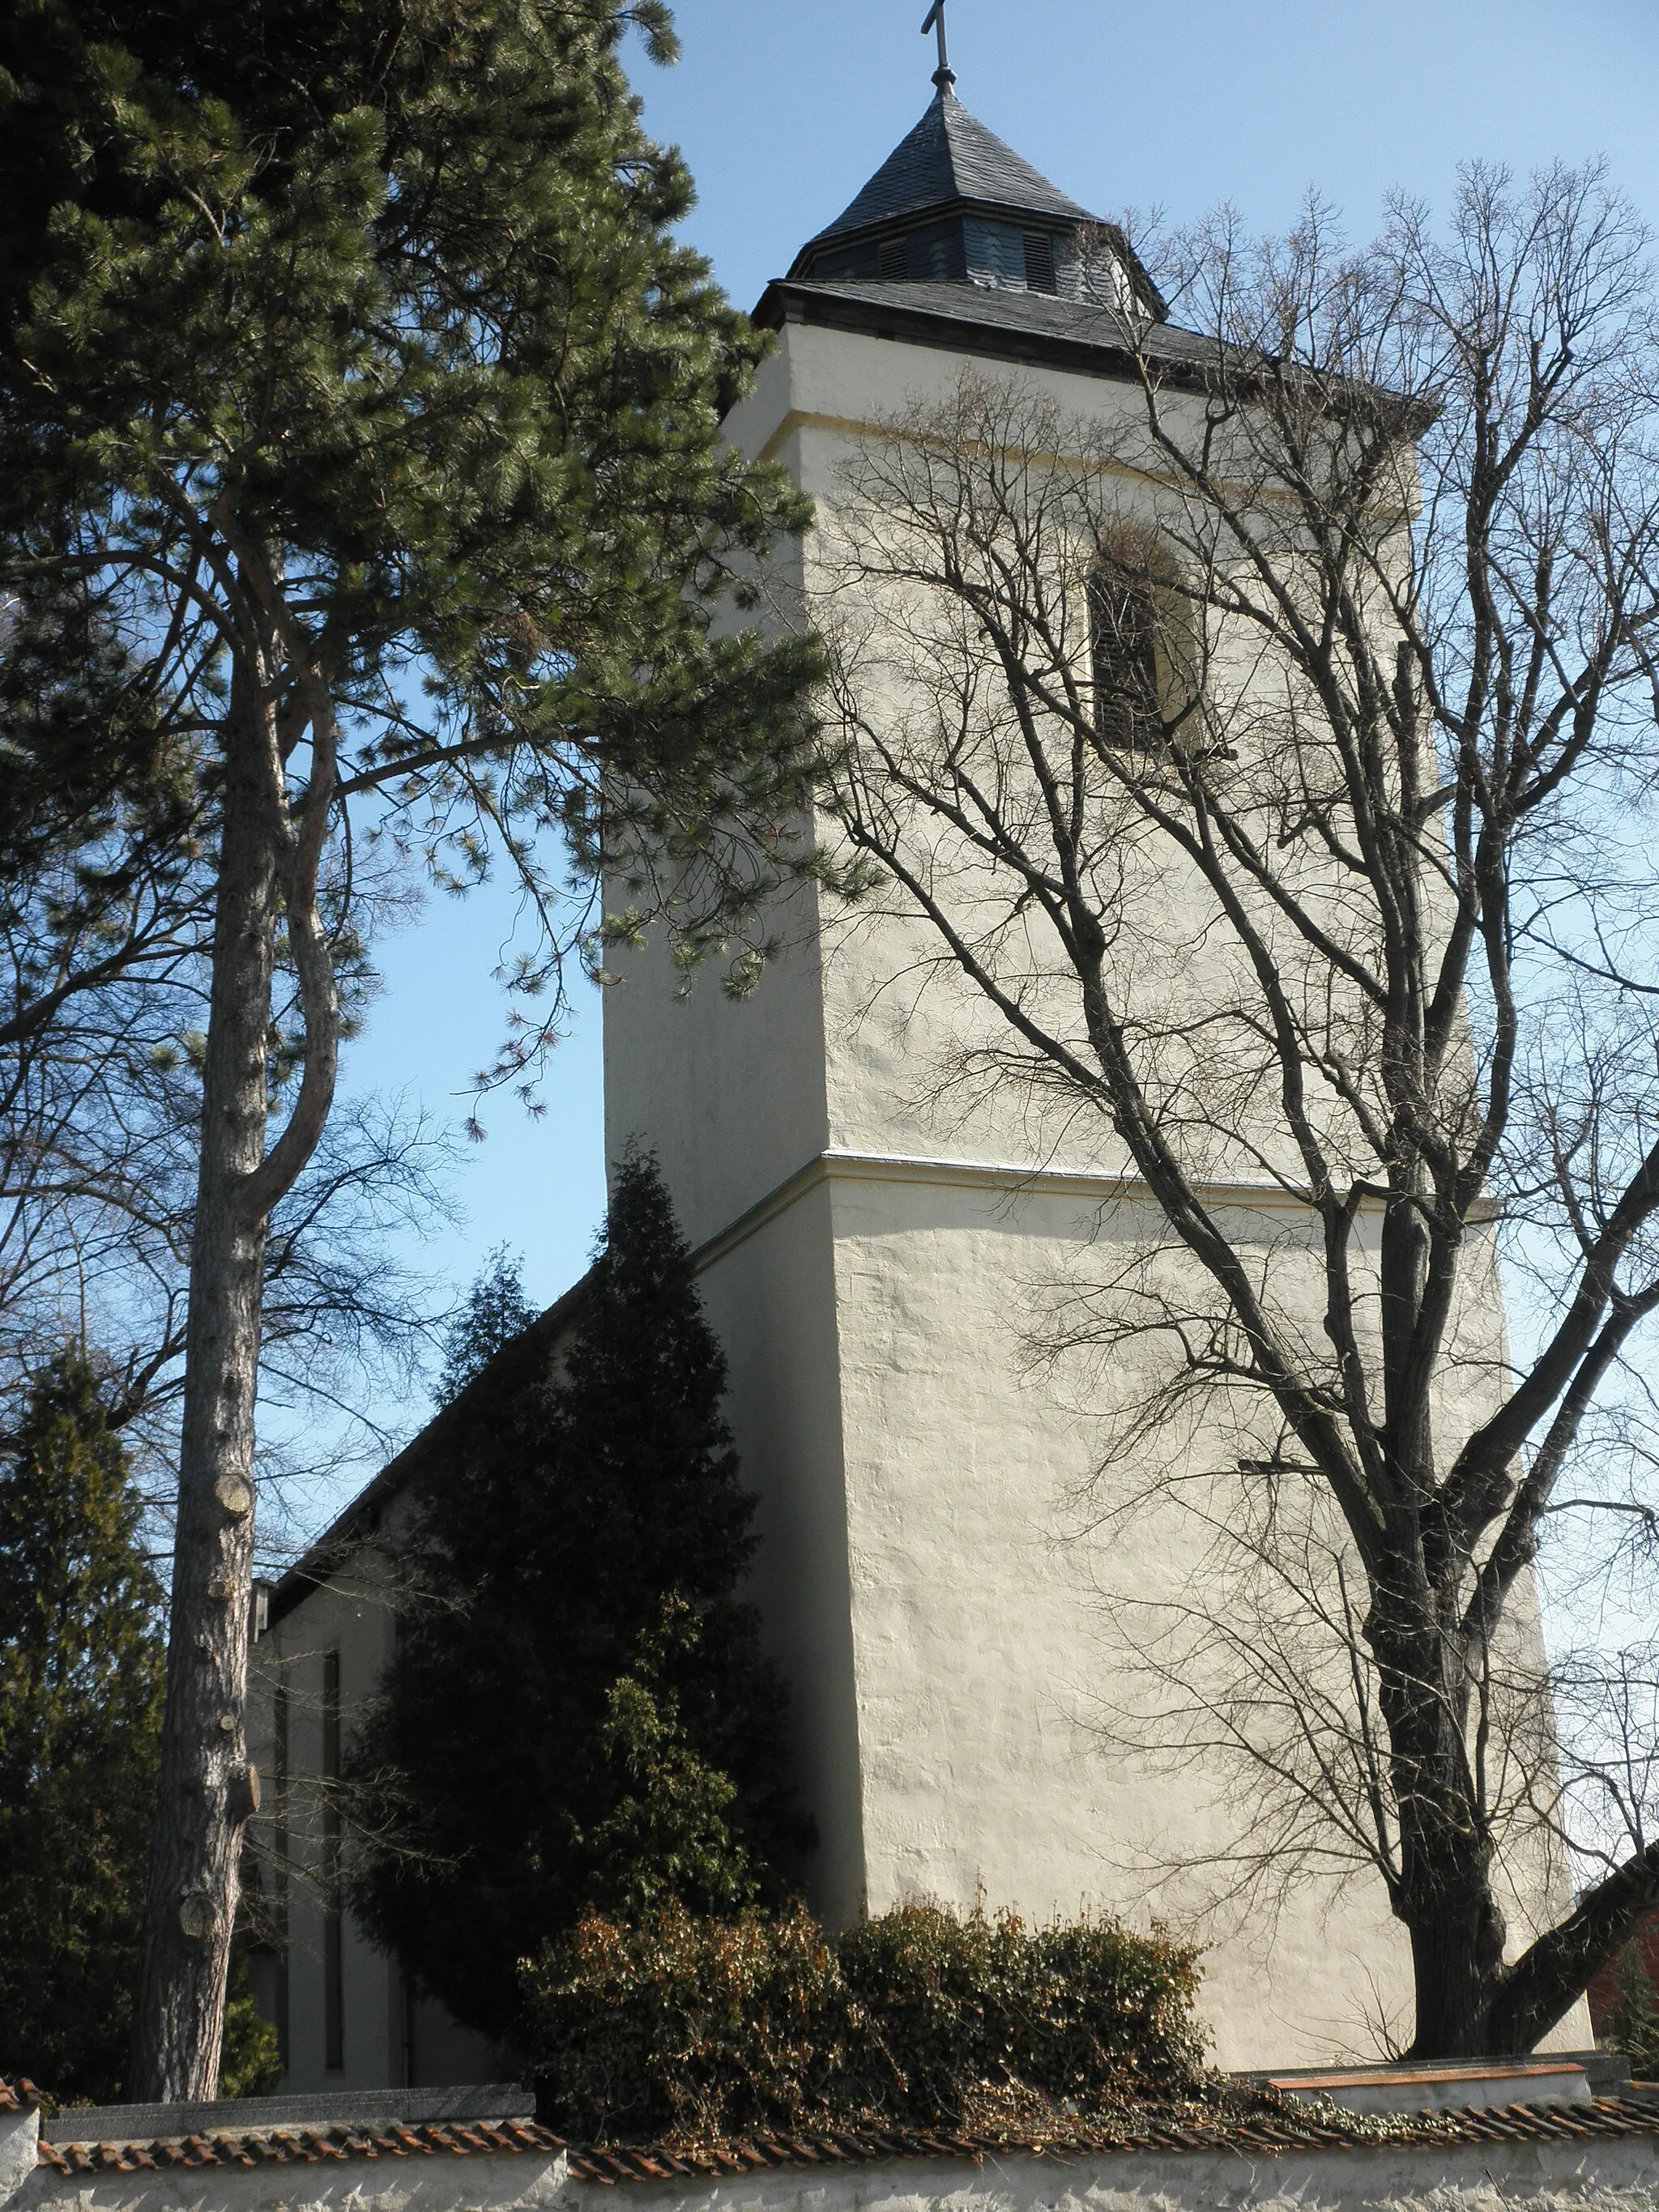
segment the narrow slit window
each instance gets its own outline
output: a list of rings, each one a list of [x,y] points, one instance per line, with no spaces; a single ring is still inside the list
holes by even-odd
[[[323,1808],[323,1935],[325,2069],[336,2071],[343,2069],[343,1907],[341,1808],[339,1790],[341,1766],[341,1667],[338,1650],[325,1655],[322,1723]]]
[[[279,2058],[285,2072],[290,2066],[289,1881],[289,1696],[286,1681],[278,1684],[274,1694],[274,1763],[275,1766],[274,1855],[275,1935],[277,1948],[276,1996],[276,2024]]]

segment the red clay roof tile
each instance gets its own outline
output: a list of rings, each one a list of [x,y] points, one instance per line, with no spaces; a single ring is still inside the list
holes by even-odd
[[[284,2127],[139,2142],[41,2142],[39,2162],[67,2175],[185,2166],[332,2162],[381,2156],[568,2154],[572,2177],[608,2185],[630,2181],[900,2159],[981,2158],[994,2154],[1109,2155],[1140,2151],[1237,2152],[1277,2156],[1316,2149],[1366,2148],[1369,2136],[1334,2128],[1318,2116],[1285,2112],[1212,2123],[1155,2124],[1123,2134],[1084,2127],[1041,2137],[891,2130],[750,2138],[704,2147],[574,2146],[534,2122],[514,2120],[356,2128]],[[1387,2145],[1517,2142],[1636,2136],[1659,2138],[1659,2103],[1626,2099],[1578,2105],[1432,2111],[1392,2123],[1382,2140]],[[27,2085],[5,2085],[17,2110]]]

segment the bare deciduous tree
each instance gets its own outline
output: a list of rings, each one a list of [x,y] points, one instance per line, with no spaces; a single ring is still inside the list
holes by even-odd
[[[33,1371],[74,1340],[93,1350],[145,1488],[169,1517],[183,1354],[211,889],[210,823],[185,815],[170,827],[164,854],[123,793],[106,793],[75,823],[37,823],[39,836],[9,841],[0,882],[0,1401],[21,1401]],[[317,1418],[337,1387],[360,1392],[364,1361],[388,1355],[405,1370],[427,1334],[407,1279],[386,1261],[384,1235],[394,1221],[443,1206],[434,1176],[444,1144],[422,1118],[356,1100],[337,1112],[311,1162],[276,1209],[266,1251],[261,1384],[269,1400],[288,1390],[310,1400],[312,1471],[316,1466]],[[293,1065],[273,1070],[273,1103],[294,1086]],[[358,914],[374,902],[360,869]],[[0,678],[18,672],[0,654]]]
[[[1556,171],[1531,185],[1470,172],[1445,236],[1407,204],[1370,249],[1346,250],[1318,210],[1282,245],[1250,246],[1225,222],[1148,252],[1188,330],[1116,304],[1098,310],[1116,373],[1075,416],[1034,380],[976,374],[866,438],[822,526],[814,614],[832,640],[842,742],[825,771],[830,811],[984,1008],[955,1076],[1031,1090],[1096,1123],[1149,1232],[1115,1231],[1111,1268],[1057,1299],[1051,1347],[1091,1353],[1109,1407],[1097,1510],[1184,1512],[1202,1530],[1211,1570],[1127,1634],[1144,1656],[1143,1742],[1250,1779],[1240,1878],[1309,1862],[1379,1874],[1412,1944],[1418,2056],[1528,2049],[1659,1894],[1644,1751],[1630,1744],[1639,1697],[1602,1702],[1601,1752],[1580,1769],[1556,1747],[1533,1592],[1533,1563],[1551,1516],[1642,1504],[1589,1447],[1659,1304],[1659,1006],[1650,813],[1659,672],[1659,364],[1645,236],[1596,173]],[[1572,1790],[1602,1777],[1601,1863],[1586,1891],[1513,1954],[1505,1869],[1567,1833]],[[1500,1247],[1530,1286],[1510,1344],[1496,1285]]]

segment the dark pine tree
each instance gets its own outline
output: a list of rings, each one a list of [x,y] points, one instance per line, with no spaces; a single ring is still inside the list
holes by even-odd
[[[25,2071],[61,2096],[117,2097],[122,2086],[154,1795],[164,1662],[164,1596],[141,1544],[141,1504],[86,1360],[67,1354],[39,1373],[0,1460],[0,2074]]]
[[[676,51],[660,0],[27,0],[0,9],[0,1048],[25,1041],[80,1150],[82,1115],[121,1110],[75,1075],[92,1051],[118,1075],[169,986],[201,991],[206,1026],[189,1070],[194,1164],[167,1697],[131,2080],[147,2100],[211,2096],[250,1790],[244,1734],[261,1316],[273,1214],[327,1139],[370,913],[348,855],[372,823],[395,833],[382,852],[462,890],[486,872],[492,842],[545,929],[512,981],[532,993],[578,952],[565,879],[613,866],[663,888],[647,904],[688,959],[726,950],[736,986],[751,973],[757,897],[801,860],[793,830],[811,764],[821,649],[811,638],[712,620],[749,565],[808,516],[780,465],[750,463],[719,428],[767,349],[674,234],[693,198],[684,164],[645,136],[628,61]],[[531,1072],[551,1032],[554,1006],[514,1032],[501,1066]]]
[[[520,2028],[518,1964],[592,1904],[623,1912],[672,1895],[702,1912],[784,1893],[800,1832],[783,1783],[785,1693],[760,1645],[757,1614],[737,1595],[754,1552],[752,1510],[720,1412],[726,1363],[700,1309],[687,1249],[653,1160],[630,1157],[617,1170],[605,1242],[589,1279],[574,1339],[555,1376],[490,1396],[485,1378],[455,1410],[454,1441],[423,1492],[411,1583],[426,1601],[403,1620],[396,1659],[353,1754],[357,1803],[355,1902],[368,1927],[459,2019],[512,2044]]]
[[[118,2100],[124,2090],[146,1869],[155,1796],[166,1646],[165,1594],[145,1553],[141,1500],[88,1359],[69,1352],[40,1370],[0,1450],[0,2075],[24,2073],[64,2099]],[[275,2039],[240,1983],[225,2015],[225,2093],[249,2094],[276,2086]]]

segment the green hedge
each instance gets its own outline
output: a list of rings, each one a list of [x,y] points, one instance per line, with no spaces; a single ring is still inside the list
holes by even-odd
[[[1201,2075],[1204,2039],[1193,2014],[1198,1974],[1194,1950],[1100,1919],[1029,1929],[1019,1919],[915,1904],[829,1937],[803,1910],[710,1921],[672,1905],[634,1925],[592,1916],[524,1969],[541,2118],[582,2140],[708,2139],[769,2130],[983,2124],[988,2115],[1097,2112],[1188,2092]]]

